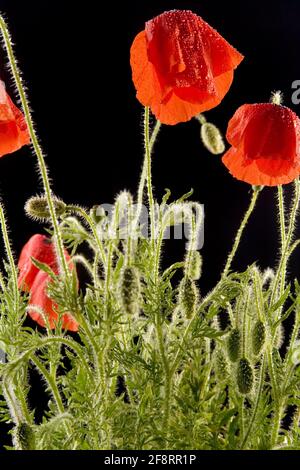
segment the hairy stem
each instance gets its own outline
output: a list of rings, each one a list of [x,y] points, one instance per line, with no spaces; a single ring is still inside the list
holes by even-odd
[[[138,206],[141,206],[143,201],[143,197],[145,185],[147,177],[147,160],[146,155],[145,153],[145,158],[143,164],[142,172],[139,184],[138,191],[138,195],[137,200]],[[151,154],[157,138],[161,125],[160,121],[158,119],[152,132],[149,144],[149,149]]]
[[[241,450],[245,448],[247,444],[248,440],[251,436],[251,434],[256,418],[260,402],[264,384],[265,372],[266,367],[265,362],[265,357],[263,356],[261,365],[260,369],[260,373],[258,385],[256,393],[256,398],[249,425],[244,436],[241,446]]]
[[[155,204],[153,194],[152,182],[151,163],[151,150],[150,146],[149,123],[149,114],[150,112],[149,107],[145,107],[144,122],[144,135],[145,155],[145,159],[147,171],[147,187],[148,197],[150,216],[150,223],[151,241],[154,249],[155,243]]]
[[[251,199],[250,204],[246,213],[245,214],[241,224],[239,228],[234,242],[233,247],[227,259],[227,261],[224,270],[222,274],[222,278],[226,277],[230,271],[231,265],[239,246],[244,230],[253,211],[255,207],[258,196],[260,191],[256,190],[253,190]]]
[[[34,126],[27,97],[25,91],[15,57],[9,32],[5,21],[0,14],[0,28],[6,49],[12,75],[19,95],[29,132],[33,148],[37,157],[40,174],[43,184],[46,197],[53,226],[55,238],[55,245],[61,272],[67,279],[69,276],[69,272],[66,260],[64,254],[63,244],[58,221],[55,211],[55,206],[53,202],[51,189],[44,157]]]

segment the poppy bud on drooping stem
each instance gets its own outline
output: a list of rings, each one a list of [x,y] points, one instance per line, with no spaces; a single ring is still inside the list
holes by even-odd
[[[203,144],[209,152],[215,155],[222,154],[225,150],[225,146],[222,135],[218,127],[211,123],[206,122],[202,124],[200,133]]]
[[[43,221],[51,218],[48,205],[47,198],[44,196],[34,196],[27,201],[25,205],[25,211],[27,215],[35,220],[41,220]],[[67,206],[63,201],[53,196],[52,200],[55,208],[56,215],[59,217],[64,215]]]

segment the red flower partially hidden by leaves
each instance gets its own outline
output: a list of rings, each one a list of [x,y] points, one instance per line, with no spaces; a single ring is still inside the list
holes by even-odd
[[[54,246],[50,239],[44,235],[36,234],[30,238],[23,248],[18,263],[19,272],[18,283],[20,289],[29,292],[39,271],[39,270],[32,262],[31,257],[32,257],[40,262],[48,265],[52,269],[55,274],[58,274],[58,269],[56,256]],[[67,261],[71,258],[65,250],[65,254]]]
[[[14,104],[6,91],[4,83],[0,80],[0,157],[16,151],[21,148],[21,147],[30,143],[30,138],[27,125],[23,114]]]
[[[228,91],[233,80],[233,72],[242,60],[243,56],[201,18],[190,11],[182,10],[172,10],[164,13],[147,22],[144,30],[137,35],[131,47],[131,64],[134,84],[136,88],[138,100],[145,106],[149,106],[154,114],[163,124],[174,124],[188,120],[199,113],[206,111],[218,105]]]
[[[31,289],[30,302],[33,306],[37,306],[43,310],[47,316],[47,321],[50,328],[54,329],[58,321],[57,305],[51,300],[47,293],[49,284],[51,282],[51,278],[44,271],[39,271],[35,279]],[[70,313],[64,313],[61,318],[62,327],[70,331],[78,332],[78,323]],[[29,313],[30,317],[40,325],[45,328],[46,324],[45,320],[39,311],[30,310]]]
[[[300,120],[296,114],[288,108],[277,104],[268,103],[264,104],[247,104],[240,107],[229,122],[226,136],[228,141],[232,146],[221,159],[233,176],[252,185],[274,186],[289,183],[299,176],[300,172]]]
[[[44,235],[36,234],[30,238],[23,248],[18,263],[19,272],[18,281],[19,288],[26,292],[30,292],[30,303],[42,309],[47,317],[50,328],[53,329],[58,320],[57,306],[50,298],[48,294],[48,286],[51,281],[51,277],[46,273],[33,264],[31,257],[50,267],[54,274],[59,274],[59,268],[53,242]],[[78,323],[70,313],[64,313],[61,319],[63,328],[72,331],[78,331]],[[35,311],[31,309],[29,312],[30,317],[42,326],[46,326],[44,318],[39,311]],[[64,253],[70,269],[72,272],[75,268],[66,249]]]

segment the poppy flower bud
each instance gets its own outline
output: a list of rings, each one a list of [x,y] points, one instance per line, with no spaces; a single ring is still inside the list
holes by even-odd
[[[50,218],[50,214],[46,197],[42,196],[34,196],[27,201],[25,205],[25,211],[27,215],[35,220],[40,220],[44,221]],[[66,208],[66,204],[61,200],[55,197],[53,201],[56,213],[58,217],[62,216],[65,212]]]
[[[241,358],[238,365],[237,372],[237,382],[238,388],[240,393],[245,395],[249,393],[251,393],[250,392],[252,388],[254,379],[252,366],[250,364],[249,360],[246,358]]]
[[[227,343],[227,348],[228,356],[231,362],[237,362],[238,359],[240,355],[241,345],[241,335],[239,329],[235,328],[230,332]]]
[[[258,356],[261,352],[265,342],[265,335],[266,337],[265,327],[262,321],[258,320],[255,324],[252,331],[252,348],[254,355]]]
[[[224,355],[223,351],[219,349],[219,350],[216,351],[215,356],[215,371],[218,381],[223,381],[227,379],[229,375],[229,365],[225,355]]]
[[[140,286],[140,278],[137,269],[133,267],[127,266],[123,271],[121,279],[120,292],[122,305],[126,313],[130,315],[133,315],[137,313],[139,308]]]
[[[198,289],[194,281],[188,277],[184,277],[181,281],[179,287],[179,299],[178,297],[179,304],[183,312],[187,319],[190,319],[194,315],[197,304],[199,297]]]
[[[222,154],[225,150],[225,146],[222,135],[220,131],[214,124],[206,122],[207,123],[202,124],[201,129],[201,137],[203,144],[207,149],[211,153],[215,155]]]
[[[15,436],[16,442],[20,450],[35,450],[35,437],[34,432],[31,426],[24,422],[21,423],[17,425],[15,432]]]
[[[202,272],[202,258],[199,251],[195,250],[190,250],[192,251],[188,251],[186,256],[185,263],[185,275],[191,279],[196,280],[200,279]]]

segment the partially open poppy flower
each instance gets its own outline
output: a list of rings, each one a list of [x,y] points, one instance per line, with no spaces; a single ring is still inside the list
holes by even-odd
[[[187,121],[199,113],[206,111],[218,105],[228,91],[233,80],[233,72],[244,57],[236,50],[220,35],[201,18],[190,11],[184,10],[174,10],[165,12],[146,23],[145,29],[136,36],[131,48],[131,62],[133,81],[137,91],[137,98],[145,106],[149,106],[154,114],[162,123],[171,124]]]
[[[30,303],[42,309],[47,316],[50,328],[55,328],[55,324],[58,320],[57,306],[50,298],[47,291],[49,283],[52,280],[48,274],[38,269],[33,263],[31,258],[34,258],[40,262],[49,266],[56,276],[59,272],[59,268],[53,242],[47,237],[43,235],[37,234],[32,236],[23,248],[18,263],[19,270],[18,285],[24,291],[30,293]],[[61,319],[63,328],[72,331],[78,331],[78,324],[70,313],[64,313]],[[31,309],[29,312],[30,317],[40,325],[45,327],[45,321],[40,312]],[[65,250],[65,257],[71,271],[75,269],[68,252]]]
[[[55,274],[58,274],[59,270],[54,246],[51,240],[46,235],[37,234],[32,236],[22,249],[18,264],[19,271],[18,284],[21,289],[28,292],[32,286],[36,276],[40,270],[32,263],[31,257],[40,262],[49,266]],[[65,249],[65,256],[68,263],[70,261],[70,257],[67,251]]]
[[[47,321],[50,328],[53,330],[58,322],[57,306],[48,295],[48,287],[51,282],[51,278],[44,271],[39,271],[30,290],[30,304],[39,307],[44,312],[47,317]],[[61,316],[61,322],[63,328],[74,332],[78,331],[78,323],[70,313],[66,313]],[[42,327],[46,326],[45,320],[39,311],[32,309],[29,312],[30,317]]]
[[[30,143],[30,138],[27,125],[23,114],[14,104],[6,91],[4,83],[0,80],[0,157],[16,151],[21,148],[21,147]]]
[[[264,104],[247,104],[240,107],[229,122],[226,136],[228,141],[232,146],[223,157],[222,161],[235,178],[253,185],[275,186],[289,183],[299,176],[300,172],[300,120],[296,114],[288,108],[277,104],[266,103]]]

